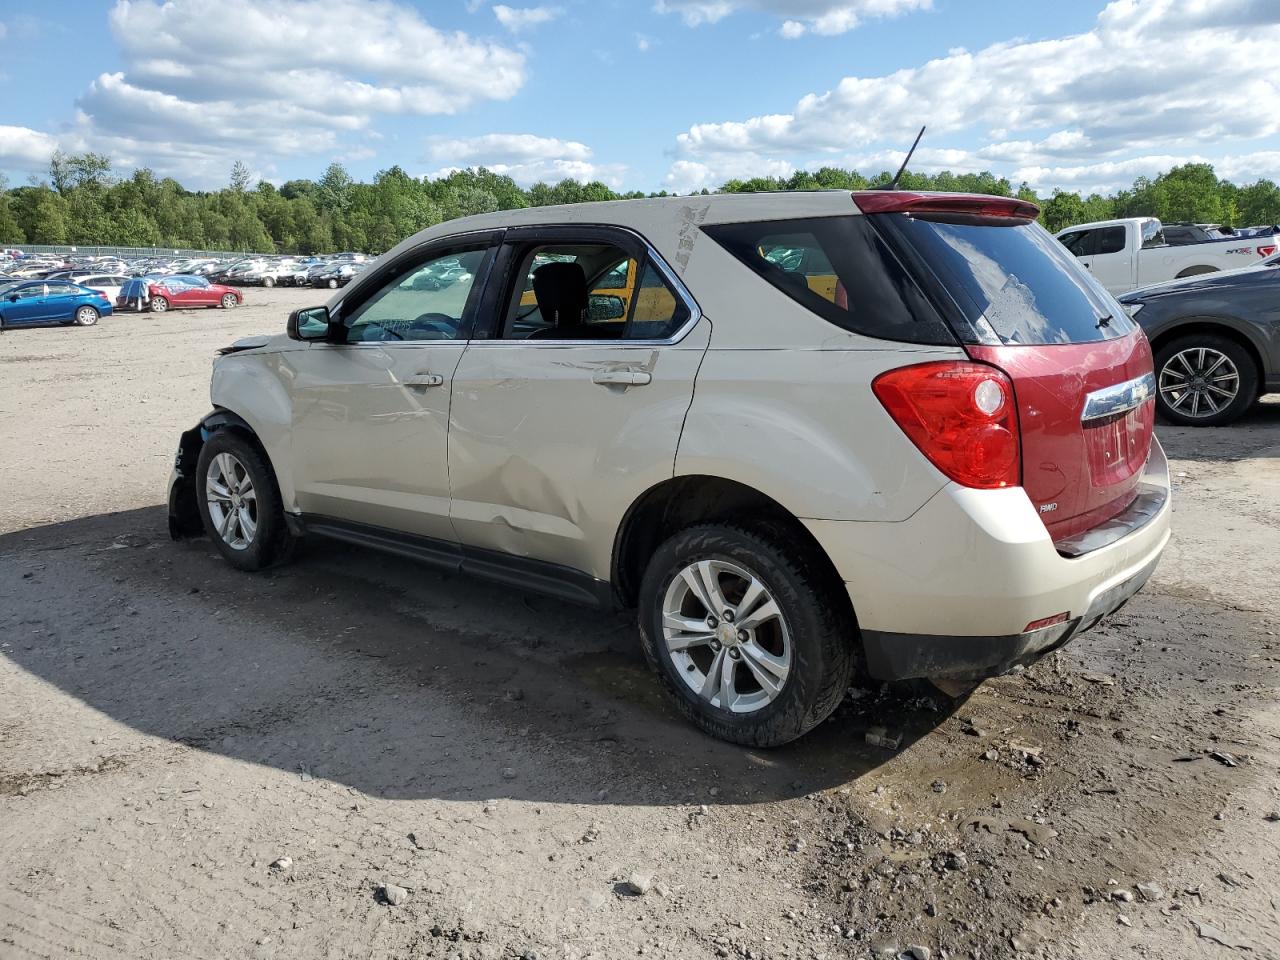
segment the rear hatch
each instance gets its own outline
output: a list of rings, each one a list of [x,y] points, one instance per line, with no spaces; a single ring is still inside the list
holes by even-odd
[[[1133,501],[1151,448],[1154,412],[1153,360],[1147,339],[1130,317],[1035,220],[1036,207],[1019,201],[959,195],[923,195],[895,192],[855,193],[855,200],[899,253],[947,319],[972,359],[1001,369],[1012,380],[1019,421],[1023,486],[1055,541],[1072,536],[1115,517]]]

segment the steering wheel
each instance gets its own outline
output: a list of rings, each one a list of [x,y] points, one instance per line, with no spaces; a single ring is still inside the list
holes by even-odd
[[[455,337],[458,324],[458,320],[446,314],[435,312],[427,312],[415,318],[412,324],[413,329],[442,335],[442,339],[451,339]]]

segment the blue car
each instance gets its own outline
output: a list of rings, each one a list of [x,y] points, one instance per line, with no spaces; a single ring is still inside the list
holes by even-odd
[[[92,327],[103,316],[112,314],[112,306],[105,293],[87,288],[69,281],[49,280],[11,282],[0,287],[0,331],[12,326],[51,324],[73,324]]]

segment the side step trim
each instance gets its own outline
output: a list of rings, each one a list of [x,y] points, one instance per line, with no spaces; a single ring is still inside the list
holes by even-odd
[[[542,594],[570,602],[609,609],[617,607],[612,585],[607,581],[597,579],[582,571],[567,566],[446,541],[323,516],[303,514],[291,516],[289,526],[295,533],[310,534],[406,557],[447,571],[467,573],[521,590]]]

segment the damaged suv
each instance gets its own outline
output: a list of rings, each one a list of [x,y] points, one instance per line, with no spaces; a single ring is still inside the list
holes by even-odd
[[[1041,658],[1122,605],[1149,577],[1169,537],[1170,485],[1166,460],[1153,434],[1153,361],[1144,333],[1035,220],[1036,206],[1016,199],[897,191],[825,192],[641,200],[507,211],[439,224],[400,244],[323,306],[294,312],[284,334],[237,343],[214,363],[211,414],[182,436],[168,497],[174,537],[208,534],[230,564],[253,571],[283,560],[302,535],[373,547],[564,599],[637,609],[643,651],[681,711],[711,735],[748,745],[779,745],[803,734],[831,714],[854,676],[977,680]],[[444,264],[461,269],[450,285],[423,283]]]

